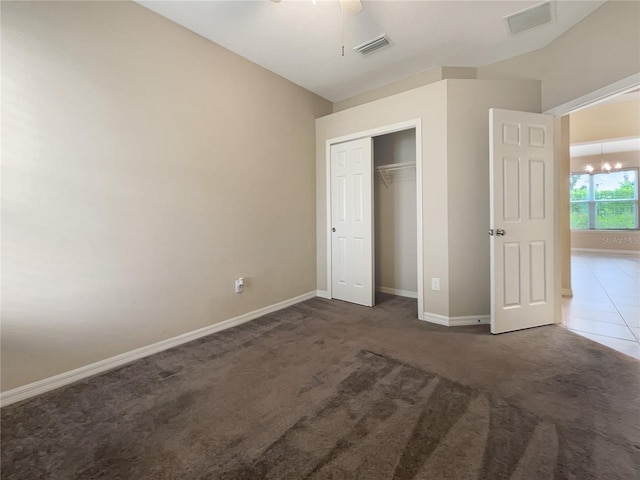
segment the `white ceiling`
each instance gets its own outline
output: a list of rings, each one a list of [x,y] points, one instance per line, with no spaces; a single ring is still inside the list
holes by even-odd
[[[635,152],[640,151],[640,138],[635,138],[615,139],[598,142],[590,142],[579,144],[574,144],[570,146],[570,157],[573,158],[578,157],[608,155],[608,154],[628,152]]]
[[[267,0],[195,1],[137,0],[140,4],[331,101],[338,101],[383,85],[441,66],[458,66],[479,67],[544,47],[603,4],[604,0],[552,1],[554,20],[548,24],[511,36],[508,31],[504,17],[541,3],[540,1],[510,0],[440,1],[362,0],[363,10],[358,14],[344,16],[345,57],[340,56],[341,36],[341,8],[338,0],[317,0],[316,5],[310,0],[283,0],[278,3]],[[353,47],[373,38],[385,32],[395,45],[365,57],[352,51]]]

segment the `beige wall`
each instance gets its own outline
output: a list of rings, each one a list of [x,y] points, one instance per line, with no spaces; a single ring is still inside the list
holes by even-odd
[[[327,290],[326,189],[326,142],[331,139],[418,118],[422,120],[421,137],[422,144],[424,309],[426,313],[448,317],[489,314],[489,240],[486,232],[489,224],[489,193],[488,108],[493,107],[539,112],[540,100],[539,82],[533,81],[445,80],[329,115],[316,121],[318,243],[318,289]],[[440,291],[431,291],[431,277],[440,277]]]
[[[248,312],[316,289],[314,118],[332,112],[330,103],[135,4],[127,2],[2,2],[2,390],[6,390]],[[246,279],[246,292],[233,294],[233,280],[242,274]]]
[[[489,171],[489,109],[493,107],[539,113],[540,103],[539,83],[534,81],[522,82],[467,80],[448,80],[447,102],[448,184],[447,196],[449,208],[448,226],[449,234],[450,317],[490,314],[490,238],[486,232],[490,226]]]
[[[477,69],[477,78],[520,78],[539,79],[542,83],[542,111],[548,110],[612,84],[640,72],[640,2],[610,0],[553,42],[542,49]]]
[[[595,250],[608,250],[613,252],[630,253],[640,253],[640,232],[636,231],[608,231],[586,232],[572,231],[572,248],[576,249]]]
[[[601,105],[597,105],[589,108],[583,109],[571,114],[570,139],[572,144],[588,142],[598,142],[602,140],[623,138],[640,136],[640,100]]]
[[[640,101],[632,101],[596,106],[581,110],[570,115],[570,133],[571,143],[596,142],[618,138],[640,137]],[[577,249],[607,250],[618,251],[640,252],[640,232],[636,231],[625,232],[619,231],[577,231],[571,231],[571,247]],[[626,167],[640,168],[640,151],[611,154],[605,153],[603,157],[612,164],[620,162]],[[571,158],[571,172],[583,172],[588,163],[598,168],[601,160],[600,155]]]
[[[429,266],[424,277],[436,276],[441,278],[441,292],[425,291],[425,309],[448,316],[447,204],[441,199],[446,198],[446,128],[446,82],[441,81],[329,115],[316,120],[316,144],[317,248],[317,284],[319,290],[328,290],[327,265],[327,240],[326,169],[326,145],[328,140],[343,136],[420,118],[422,122],[420,135],[422,140],[422,158],[424,173],[423,177],[424,191],[422,205],[425,224],[424,233],[424,264]]]
[[[555,270],[556,294],[559,299],[561,295],[572,296],[571,275],[571,241],[570,218],[569,189],[568,190],[570,171],[570,115],[554,116],[554,212],[555,216],[554,221],[555,234],[554,238],[556,243],[554,262],[556,266]],[[556,318],[561,319],[561,302],[556,302]]]
[[[410,168],[393,172],[386,185],[381,175],[376,173],[374,207],[376,287],[417,293],[417,228],[416,205],[416,168]],[[411,129],[374,137],[374,166],[416,161],[416,142],[415,129]]]
[[[431,69],[427,71],[357,95],[333,103],[333,113],[360,105],[392,95],[415,88],[424,86],[445,79],[469,79],[476,78],[476,69],[472,67],[452,67],[444,66]]]

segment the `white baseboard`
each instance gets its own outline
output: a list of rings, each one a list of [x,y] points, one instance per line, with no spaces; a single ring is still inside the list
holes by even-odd
[[[571,248],[572,253],[573,252],[599,253],[608,254],[612,254],[635,255],[640,255],[640,251],[636,250],[625,250],[603,249],[579,248]]]
[[[324,290],[318,290],[316,293],[317,296],[323,298],[327,299],[331,299],[331,296],[330,296],[328,291]]]
[[[490,316],[486,315],[468,316],[449,317],[432,313],[424,312],[421,319],[433,323],[445,326],[464,326],[469,325],[490,324]]]
[[[402,290],[387,287],[379,286],[381,287],[376,287],[376,291],[383,293],[395,295],[404,297],[413,298],[417,298],[417,292]]]
[[[421,320],[441,325],[445,326],[449,326],[449,317],[444,316],[436,314],[425,312],[423,313],[423,317]]]
[[[318,296],[317,290],[273,304],[199,329],[164,340],[66,372],[0,393],[0,407],[30,398],[55,389],[96,375],[131,362],[229,328],[237,326],[265,315],[285,308]]]
[[[480,315],[476,316],[468,316],[450,317],[449,322],[449,326],[460,326],[473,325],[490,324],[490,316],[486,315]]]

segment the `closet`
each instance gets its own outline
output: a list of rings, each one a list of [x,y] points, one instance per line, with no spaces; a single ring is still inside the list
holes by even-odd
[[[373,154],[375,176],[374,187],[375,283],[376,291],[409,297],[417,298],[417,250],[416,177],[416,129],[410,129],[374,137]]]

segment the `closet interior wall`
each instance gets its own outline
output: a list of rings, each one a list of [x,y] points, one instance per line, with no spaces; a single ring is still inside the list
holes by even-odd
[[[374,205],[376,290],[404,296],[417,297],[417,240],[415,147],[416,137],[415,128],[374,137],[374,160],[375,174]],[[404,164],[401,168],[381,173],[378,166]],[[412,163],[413,167],[405,166]]]

